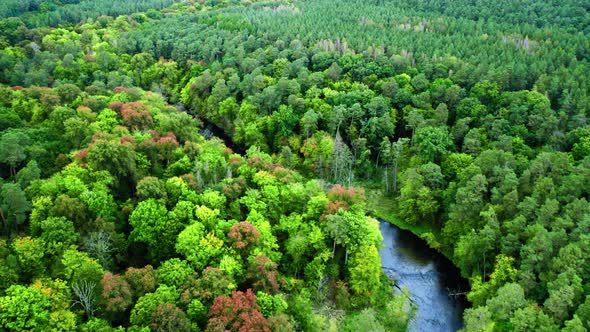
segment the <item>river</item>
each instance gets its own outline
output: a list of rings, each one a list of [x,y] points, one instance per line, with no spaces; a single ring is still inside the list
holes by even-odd
[[[461,278],[459,271],[446,257],[427,246],[426,242],[408,231],[402,230],[394,225],[381,220],[380,227],[384,244],[380,254],[383,268],[390,277],[397,282],[398,286],[409,290],[411,299],[418,306],[415,316],[410,323],[408,331],[413,332],[453,332],[462,328],[462,316],[466,303],[464,296],[451,296],[450,292],[461,292],[467,289],[466,279]]]

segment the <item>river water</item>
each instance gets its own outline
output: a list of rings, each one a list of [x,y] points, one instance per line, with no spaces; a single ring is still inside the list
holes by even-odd
[[[415,332],[439,332],[456,331],[462,328],[462,314],[466,304],[464,297],[460,296],[450,296],[449,292],[455,293],[467,290],[467,282],[461,277],[458,269],[443,255],[428,247],[425,241],[408,231],[404,231],[386,221],[380,221],[380,229],[383,236],[383,248],[380,252],[383,268],[390,277],[397,282],[398,286],[409,290],[411,299],[418,306],[415,316],[411,322],[408,331]]]

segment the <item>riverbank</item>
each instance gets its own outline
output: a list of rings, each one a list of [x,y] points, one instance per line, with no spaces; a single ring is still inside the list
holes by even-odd
[[[365,190],[365,195],[367,199],[367,211],[375,218],[384,220],[404,230],[409,231],[425,240],[430,244],[433,249],[440,250],[440,244],[439,240],[441,236],[440,231],[431,225],[425,224],[416,225],[406,222],[398,217],[395,211],[395,198],[386,196],[383,190],[370,183],[358,183],[359,186]]]
[[[367,198],[367,207],[368,209],[374,217],[385,220],[393,224],[402,229],[410,231],[416,235],[422,237],[422,234],[438,232],[433,227],[426,225],[414,225],[406,222],[397,217],[394,210],[395,203],[394,198],[386,196],[381,189],[365,188],[365,194]]]
[[[374,218],[386,221],[402,229],[410,232],[426,241],[429,247],[439,252],[452,261],[452,251],[443,247],[441,240],[442,236],[441,231],[431,225],[425,224],[415,225],[398,218],[395,212],[395,199],[386,195],[382,189],[371,183],[358,183],[357,186],[364,188],[367,201],[367,209]]]

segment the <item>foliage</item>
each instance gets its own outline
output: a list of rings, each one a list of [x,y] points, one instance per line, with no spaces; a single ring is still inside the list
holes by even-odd
[[[472,285],[468,297],[473,307],[465,311],[465,330],[576,331],[590,328],[588,303],[590,226],[589,32],[588,5],[579,1],[360,1],[307,0],[303,1],[7,0],[0,3],[0,218],[3,227],[0,246],[0,330],[112,330],[112,325],[133,330],[331,329],[404,330],[412,313],[402,295],[386,294],[378,251],[382,241],[376,221],[366,216],[373,210],[358,183],[377,186],[393,202],[386,210],[454,261]]]
[[[206,331],[262,331],[270,331],[267,321],[260,312],[260,308],[256,303],[256,297],[249,288],[245,293],[239,291],[232,293],[231,297],[223,296],[216,299],[209,312],[208,316],[210,317]]]
[[[49,298],[38,289],[19,285],[13,285],[6,290],[6,295],[0,298],[0,323],[3,329],[14,330],[34,330],[41,331],[45,329],[48,325],[50,317],[49,312],[51,305]]]
[[[162,284],[154,293],[148,293],[139,298],[131,312],[130,320],[131,324],[138,326],[149,326],[153,319],[157,321],[157,317],[152,318],[157,311],[159,306],[169,304],[174,305],[178,300],[179,294],[175,287],[170,287]],[[168,310],[170,309],[160,308],[160,310]],[[165,324],[165,321],[160,323]]]
[[[112,314],[123,313],[132,305],[132,294],[130,285],[124,278],[124,277],[107,272],[104,275],[101,281],[102,288],[101,303],[103,304],[105,312]]]

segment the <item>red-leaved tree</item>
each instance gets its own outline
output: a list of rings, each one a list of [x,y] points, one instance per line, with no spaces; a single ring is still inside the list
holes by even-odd
[[[125,312],[132,303],[132,292],[129,284],[124,277],[107,272],[102,278],[101,282],[103,290],[102,295],[102,301],[106,312],[114,315]]]
[[[266,319],[260,312],[260,308],[256,302],[256,297],[249,288],[245,293],[240,291],[233,292],[231,297],[225,296],[221,296],[216,298],[208,314],[210,318],[206,330],[208,332],[221,332],[225,331],[238,332],[249,332],[270,331],[269,325]]]
[[[153,121],[152,116],[146,105],[140,102],[130,102],[126,103],[119,107],[119,111],[123,119],[124,125],[133,130],[138,129],[144,129],[152,127]],[[113,107],[113,104],[109,105]]]
[[[162,332],[174,331],[177,332],[187,332],[191,331],[191,323],[184,311],[180,309],[173,304],[162,304],[157,306],[155,311],[152,313],[151,318],[150,327],[151,331]]]
[[[148,265],[143,268],[134,268],[132,267],[128,268],[125,274],[126,279],[133,288],[134,295],[137,299],[147,293],[154,292],[158,284],[157,271],[153,269],[152,265]]]
[[[362,189],[358,189],[351,187],[347,188],[336,183],[329,191],[327,196],[331,202],[335,202],[339,201],[341,202],[345,202],[347,206],[351,206],[358,203],[362,202],[364,198],[364,193]]]
[[[228,237],[232,240],[234,249],[244,256],[248,254],[251,249],[258,244],[259,239],[260,235],[258,230],[250,223],[244,221],[233,225],[229,233],[228,232]]]
[[[259,255],[252,260],[248,268],[247,277],[252,283],[252,285],[256,291],[263,291],[269,294],[276,294],[279,290],[277,264],[273,262],[265,255]]]
[[[218,268],[208,267],[202,272],[201,278],[195,278],[195,276],[191,276],[185,285],[181,286],[181,302],[187,304],[192,300],[196,298],[205,304],[211,304],[216,297],[223,295],[229,295],[231,284],[235,282],[223,271]]]

